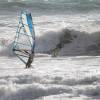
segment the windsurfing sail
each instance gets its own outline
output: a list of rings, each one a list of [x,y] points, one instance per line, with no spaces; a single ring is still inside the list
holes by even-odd
[[[30,55],[34,53],[35,43],[35,33],[34,29],[33,24],[31,13],[30,13],[26,11],[22,12],[21,13],[21,17],[20,15],[19,23],[16,33],[15,39],[13,45],[13,51],[16,56],[24,63],[26,64],[30,56]]]

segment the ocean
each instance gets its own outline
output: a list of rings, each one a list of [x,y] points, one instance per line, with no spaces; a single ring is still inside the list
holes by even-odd
[[[100,0],[0,0],[0,100],[100,100],[100,69],[99,71],[100,65]],[[19,20],[20,14],[22,10],[26,10],[31,12],[35,31],[36,39],[35,52],[35,56],[34,60],[30,69],[25,69],[25,65],[13,54],[12,50],[13,42],[15,38],[17,28]]]
[[[6,11],[6,10],[10,12],[17,13],[14,11],[19,11],[24,9],[28,9],[28,10],[32,11],[33,14],[40,15],[47,15],[54,14],[52,15],[59,14],[64,14],[64,15],[69,13],[70,14],[86,13],[99,13],[100,6],[98,5],[100,5],[100,1],[96,0],[83,0],[85,1],[81,0],[30,0],[30,1],[28,0],[27,1],[19,2],[1,2],[0,5],[0,11]]]
[[[2,43],[2,41],[11,41],[5,43],[6,46],[10,45],[13,40],[16,33],[16,29],[18,24],[19,17],[22,10],[26,10],[32,13],[33,21],[36,34],[37,38],[36,52],[40,53],[46,53],[50,52],[50,50],[54,49],[60,42],[60,38],[63,33],[68,31],[72,35],[73,41],[71,41],[69,45],[69,42],[68,44],[66,43],[59,53],[59,55],[67,56],[65,55],[76,54],[74,55],[80,54],[84,55],[83,54],[87,55],[89,51],[90,52],[98,52],[99,48],[99,44],[100,18],[100,5],[99,7],[100,1],[96,0],[50,0],[35,0],[31,1],[21,1],[17,2],[13,1],[6,2],[8,1],[2,1],[0,4],[0,26],[1,34],[0,36],[1,40],[1,44],[4,46]],[[75,34],[77,38],[73,38]],[[95,49],[96,47],[96,51]]]

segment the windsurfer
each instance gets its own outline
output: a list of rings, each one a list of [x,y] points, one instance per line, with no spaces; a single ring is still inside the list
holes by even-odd
[[[32,61],[33,63],[34,55],[34,51],[33,53],[29,54],[29,56],[28,60],[26,64],[26,68],[30,68],[31,66]]]

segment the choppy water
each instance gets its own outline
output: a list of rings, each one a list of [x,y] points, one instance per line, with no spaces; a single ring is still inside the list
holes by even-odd
[[[72,36],[72,38],[75,34],[77,38],[74,38],[72,42],[69,44],[65,45],[61,51],[60,55],[82,54],[87,53],[87,51],[91,51],[92,49],[92,52],[96,51],[96,53],[99,49],[99,44],[100,23],[100,13],[99,15],[100,9],[100,1],[96,0],[50,0],[31,0],[33,1],[13,2],[4,2],[4,1],[0,3],[0,49],[5,47],[10,48],[6,50],[8,56],[9,52],[7,51],[11,51],[11,44],[13,42],[16,31],[17,26],[18,22],[18,18],[20,15],[21,10],[26,9],[24,10],[28,10],[32,13],[33,19],[36,35],[37,40],[36,41],[36,52],[47,52],[52,49],[56,47],[57,44],[59,44],[59,40],[62,36],[64,32],[64,30],[69,31]]]
[[[2,0],[2,4],[0,1],[0,72],[1,70],[0,77],[0,98],[3,100],[12,100],[37,99],[39,97],[41,98],[37,100],[43,99],[41,97],[48,100],[76,100],[100,100],[100,84],[99,86],[100,80],[100,72],[98,69],[100,65],[100,17],[99,10],[100,0],[33,0],[30,2],[7,2]],[[66,57],[51,58],[49,57],[36,57],[33,66],[34,68],[27,70],[23,70],[24,66],[22,62],[17,58],[11,57],[12,53],[12,44],[14,40],[14,36],[15,36],[18,23],[18,18],[22,9],[26,9],[32,12],[34,25],[36,36],[36,46],[35,51],[39,53],[48,53],[48,51],[56,47],[60,42],[61,37],[63,38],[65,33],[70,33],[71,37],[69,38],[72,39],[70,43],[66,43],[59,53],[60,56],[68,56]],[[74,57],[68,57],[72,55]]]
[[[77,13],[85,13],[98,12],[99,14],[100,10],[99,12],[100,8],[100,1],[98,0],[35,0],[31,1],[17,2],[1,2],[0,5],[0,10],[2,13],[6,13],[4,11],[6,10],[14,13],[15,11],[19,11],[24,9],[28,9],[32,11],[33,13],[37,15],[40,14],[38,15],[43,14],[63,14],[72,13],[70,14]]]

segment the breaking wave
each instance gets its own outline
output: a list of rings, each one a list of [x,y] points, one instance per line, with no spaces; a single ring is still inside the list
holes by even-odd
[[[45,52],[49,53],[53,54],[52,53],[57,51],[58,52],[58,56],[67,56],[82,55],[96,55],[100,54],[100,50],[99,52],[100,46],[100,41],[99,43],[100,39],[100,32],[91,33],[91,34],[85,32],[75,31],[76,30],[63,29],[63,30],[58,31],[60,32],[49,32],[43,36],[37,38],[36,52],[38,52],[47,53]]]
[[[100,55],[100,32],[90,33],[92,34],[84,32],[82,32],[73,30],[65,29],[67,28],[63,29],[59,31],[51,31],[47,32],[43,35],[41,36],[37,36],[36,39],[36,43],[35,52],[38,53],[42,53],[47,54],[54,55],[55,52],[56,54],[56,56],[71,56],[86,55],[90,55],[95,56]],[[13,56],[12,49],[12,43],[7,42],[7,40],[3,39],[0,40],[1,48],[0,46],[1,50],[0,55],[3,56]]]

